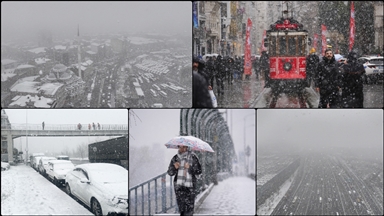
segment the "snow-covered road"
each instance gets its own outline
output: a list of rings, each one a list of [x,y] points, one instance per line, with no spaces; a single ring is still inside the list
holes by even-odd
[[[219,215],[256,215],[256,181],[246,177],[232,177],[220,182],[213,188],[211,192],[196,212],[196,215],[202,214]]]
[[[66,194],[30,167],[22,164],[16,166],[12,166],[8,171],[1,171],[1,215],[94,215]]]

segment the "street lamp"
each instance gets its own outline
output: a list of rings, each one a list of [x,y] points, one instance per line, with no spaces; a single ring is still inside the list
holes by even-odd
[[[244,155],[246,152],[246,120],[248,116],[254,115],[254,113],[250,113],[252,114],[249,114],[245,116],[244,116],[243,120],[244,118],[244,130],[243,128],[244,134]],[[246,175],[248,175],[248,164],[246,167]],[[248,127],[251,126],[251,125],[248,125]],[[254,124],[252,125],[253,127],[254,125]]]

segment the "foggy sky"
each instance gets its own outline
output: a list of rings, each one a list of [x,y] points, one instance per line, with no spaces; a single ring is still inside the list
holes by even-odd
[[[53,2],[1,2],[1,30],[2,40],[6,40],[16,38],[36,37],[39,30],[51,30],[53,38],[66,37],[74,37],[77,33],[77,25],[80,24],[80,34],[111,33],[116,33],[122,31],[134,33],[139,31],[174,34],[175,33],[185,33],[191,35],[191,20],[192,2],[123,2],[119,1],[115,2],[111,1],[105,2],[66,2],[57,1]]]
[[[180,127],[180,109],[129,109],[132,111],[139,117],[129,117],[130,121],[130,136],[129,143],[130,149],[144,146],[148,147],[148,151],[143,155],[133,155],[132,151],[130,151],[130,167],[138,165],[132,160],[139,159],[147,160],[151,161],[150,165],[146,167],[147,171],[140,176],[140,180],[135,179],[136,176],[130,175],[130,187],[134,186],[136,183],[145,181],[167,171],[169,163],[172,157],[177,153],[177,149],[167,149],[164,144],[174,137],[179,135]],[[235,146],[236,155],[237,154],[244,149],[244,117],[247,117],[246,124],[246,145],[251,146],[251,152],[250,161],[255,158],[255,121],[256,123],[255,116],[256,114],[254,109],[227,109],[228,113],[228,126]],[[229,114],[232,112],[232,122]],[[223,109],[219,109],[220,112],[226,111]],[[223,114],[224,119],[226,119],[226,114]],[[130,172],[134,170],[130,168]],[[232,134],[231,131],[231,124],[232,126]]]
[[[323,149],[331,151],[333,147],[345,147],[345,149],[367,149],[374,153],[378,153],[382,155],[383,151],[383,110],[375,109],[363,109],[323,110],[267,110],[259,109],[257,112],[257,144],[258,154],[268,147],[270,149],[280,153],[289,150],[300,150],[303,146],[306,149]]]
[[[128,124],[128,109],[27,109],[5,109],[6,114],[7,114],[11,124],[13,123],[24,124],[28,121],[28,124],[41,124],[44,120],[46,127],[50,124],[71,124],[76,125],[80,122],[85,128],[85,124],[95,122],[95,125],[98,121],[101,125],[106,124]],[[71,150],[77,147],[78,144],[86,143],[87,144],[112,138],[113,137],[96,137],[28,137],[28,141],[29,153],[37,152],[56,151],[62,151],[67,145],[70,151]],[[25,137],[14,139],[14,146],[20,150],[22,145],[22,149],[25,150],[27,141]]]

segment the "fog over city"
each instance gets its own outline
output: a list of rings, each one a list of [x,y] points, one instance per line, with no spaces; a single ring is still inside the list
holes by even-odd
[[[162,34],[172,34],[179,31],[187,23],[191,23],[191,17],[182,15],[191,13],[191,2],[185,2],[117,2],[110,1],[106,2],[1,2],[1,34],[2,42],[16,39],[21,40],[29,39],[32,37],[37,37],[38,32],[47,30],[52,32],[54,38],[59,39],[75,37],[77,33],[77,25],[80,24],[81,33],[85,35],[90,35],[102,33],[133,32],[154,32]],[[192,32],[184,32],[190,35]]]
[[[257,121],[257,137],[258,154],[262,154],[265,151],[271,151],[277,153],[294,152],[302,150],[319,150],[327,152],[331,152],[337,149],[352,150],[358,152],[362,151],[377,156],[382,160],[383,146],[383,110],[310,110],[306,111],[298,110],[258,110]]]

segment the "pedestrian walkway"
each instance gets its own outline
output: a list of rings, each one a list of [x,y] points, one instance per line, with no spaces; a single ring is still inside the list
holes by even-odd
[[[1,171],[1,215],[93,215],[90,211],[77,202],[46,179],[32,168],[23,164],[20,164],[16,166],[12,166],[8,171]]]
[[[218,185],[214,186],[211,192],[201,205],[200,208],[195,211],[195,215],[256,215],[256,181],[247,177],[231,177],[221,182],[220,181]]]

